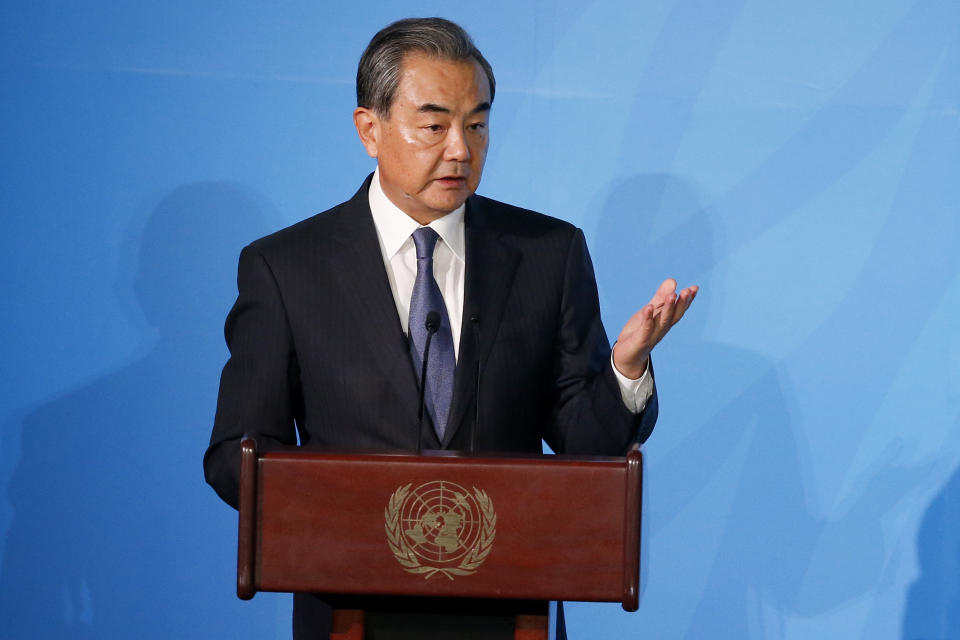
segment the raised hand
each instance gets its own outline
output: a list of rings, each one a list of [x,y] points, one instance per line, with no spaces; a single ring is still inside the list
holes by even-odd
[[[677,282],[673,278],[669,278],[662,283],[649,303],[634,314],[628,321],[622,330],[614,347],[613,362],[618,371],[628,378],[635,379],[640,378],[647,368],[650,352],[681,318],[690,306],[699,289],[698,285],[688,287],[677,293]]]

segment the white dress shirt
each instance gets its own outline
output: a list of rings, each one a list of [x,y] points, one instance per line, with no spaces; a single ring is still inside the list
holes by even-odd
[[[387,275],[403,331],[408,333],[410,303],[417,270],[416,249],[411,235],[421,225],[391,202],[382,189],[377,168],[367,195]],[[462,318],[465,276],[465,229],[464,220],[465,204],[429,224],[439,236],[433,259],[434,274],[447,308],[455,353],[458,358]],[[611,357],[611,365],[618,381],[624,403],[631,412],[638,413],[643,410],[653,391],[653,384],[649,369],[637,380],[628,379],[615,368]]]

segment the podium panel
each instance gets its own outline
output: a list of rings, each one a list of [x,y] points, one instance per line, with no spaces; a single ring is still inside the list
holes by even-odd
[[[424,455],[391,453],[387,454],[297,450],[258,455],[253,439],[244,439],[242,451],[238,596],[249,599],[258,590],[349,594],[621,602],[626,610],[637,609],[641,465],[642,457],[636,448],[625,458],[581,458],[554,456],[474,456],[437,452]]]

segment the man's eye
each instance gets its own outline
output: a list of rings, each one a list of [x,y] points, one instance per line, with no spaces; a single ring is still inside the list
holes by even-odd
[[[424,127],[427,130],[431,132],[438,132],[442,131],[442,126],[437,124],[432,124]]]

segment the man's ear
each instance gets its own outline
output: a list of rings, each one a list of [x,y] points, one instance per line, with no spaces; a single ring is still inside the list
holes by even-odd
[[[362,143],[367,151],[368,155],[374,158],[378,157],[378,142],[380,134],[381,121],[377,114],[371,110],[364,107],[357,107],[353,114],[355,126]]]

